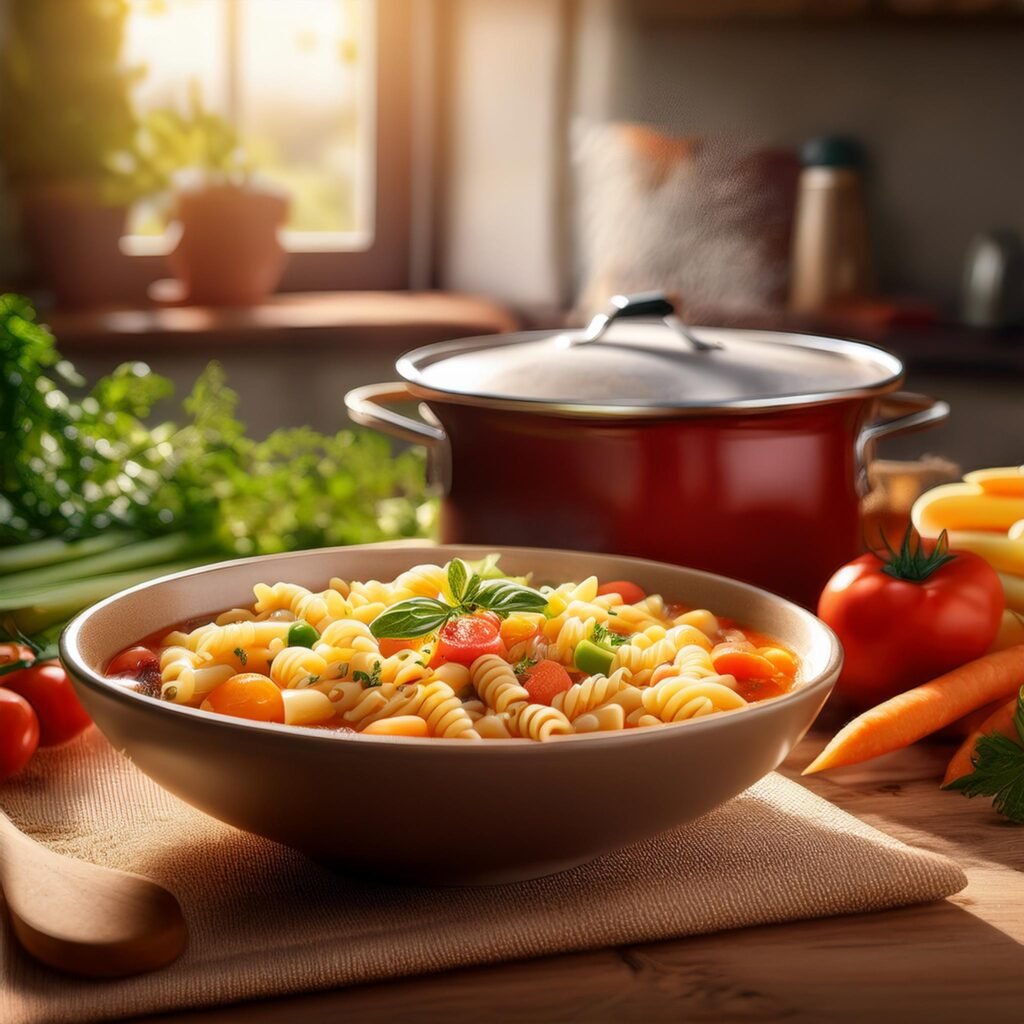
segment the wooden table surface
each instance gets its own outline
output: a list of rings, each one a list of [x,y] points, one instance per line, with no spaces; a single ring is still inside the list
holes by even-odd
[[[147,1018],[179,1024],[311,1024],[339,1020],[365,1022],[490,1021],[715,1021],[860,1022],[904,1024],[979,1021],[989,1024],[1024,1020],[1024,829],[1001,822],[986,803],[939,791],[937,781],[951,748],[938,744],[904,751],[875,762],[802,781],[815,792],[876,827],[912,845],[945,854],[961,864],[969,876],[969,887],[947,901],[893,911],[731,931],[709,936],[582,953],[217,1009]],[[783,772],[794,778],[823,744],[823,736],[811,736],[789,757]]]

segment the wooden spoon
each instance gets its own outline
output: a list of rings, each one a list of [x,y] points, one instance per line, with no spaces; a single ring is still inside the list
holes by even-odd
[[[27,837],[0,811],[0,880],[15,935],[26,951],[51,968],[77,975],[108,978],[121,977],[154,970],[175,961],[187,942],[187,926],[176,898],[160,885],[144,877],[60,855]]]

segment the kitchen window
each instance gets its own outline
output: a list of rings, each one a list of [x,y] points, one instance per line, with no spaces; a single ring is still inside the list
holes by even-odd
[[[159,108],[185,111],[194,95],[206,110],[226,118],[236,129],[255,176],[285,189],[292,203],[282,242],[292,255],[283,284],[285,290],[404,287],[408,246],[408,76],[398,68],[408,60],[410,30],[399,0],[132,0],[123,54],[127,66],[141,69],[133,96],[139,117]],[[157,258],[171,247],[172,237],[166,230],[166,206],[156,199],[146,199],[134,207],[122,248],[131,255]]]

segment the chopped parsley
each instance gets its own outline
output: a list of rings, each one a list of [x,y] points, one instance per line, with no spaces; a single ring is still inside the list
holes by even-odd
[[[369,674],[363,671],[356,671],[353,675],[353,680],[363,683],[366,688],[382,686],[382,681],[380,676],[382,664],[379,660],[374,662],[372,672]]]
[[[611,647],[617,647],[629,642],[629,637],[610,630],[603,623],[597,623],[590,638],[593,643]]]
[[[524,656],[520,661],[515,664],[513,670],[516,675],[519,676],[526,674],[530,668],[531,668],[537,663],[536,659],[529,656]]]
[[[236,647],[233,652],[238,659],[241,665],[244,666],[247,664],[247,654],[242,647]]]

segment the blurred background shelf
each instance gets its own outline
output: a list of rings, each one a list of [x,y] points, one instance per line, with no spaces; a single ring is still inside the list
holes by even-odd
[[[503,305],[483,298],[442,292],[325,292],[276,295],[259,306],[240,308],[179,306],[52,311],[43,317],[60,340],[61,348],[91,380],[127,359],[142,360],[173,380],[181,398],[210,359],[221,360],[231,385],[240,394],[240,416],[258,437],[279,426],[309,426],[328,433],[347,424],[342,397],[349,388],[393,377],[396,357],[412,348],[448,339],[516,330],[520,320]]]

